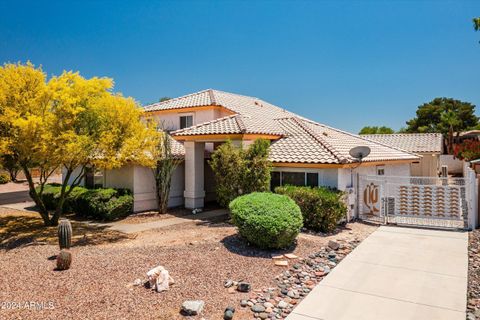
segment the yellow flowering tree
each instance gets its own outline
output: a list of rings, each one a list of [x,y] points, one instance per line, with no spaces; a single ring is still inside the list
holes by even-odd
[[[113,80],[106,78],[97,78],[85,79],[79,73],[67,72],[46,82],[46,76],[41,69],[29,64],[24,65],[18,64],[8,64],[0,69],[0,152],[13,155],[18,161],[29,183],[31,197],[35,202],[46,225],[56,225],[62,212],[64,201],[71,191],[83,181],[89,167],[110,169],[119,167],[130,161],[145,165],[152,166],[152,159],[148,155],[148,150],[157,143],[157,133],[153,128],[144,124],[141,120],[142,111],[134,100],[112,92]],[[58,168],[63,168],[63,181],[56,210],[51,214],[46,210],[42,200],[42,192],[48,178]],[[32,174],[34,168],[40,169],[40,178],[36,186]]]

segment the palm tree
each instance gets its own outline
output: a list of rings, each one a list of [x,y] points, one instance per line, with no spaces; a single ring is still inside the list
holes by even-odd
[[[461,124],[461,122],[456,112],[449,110],[444,112],[441,115],[441,121],[447,125],[448,127],[448,143],[447,148],[448,154],[453,154],[453,137],[455,129],[459,127]]]

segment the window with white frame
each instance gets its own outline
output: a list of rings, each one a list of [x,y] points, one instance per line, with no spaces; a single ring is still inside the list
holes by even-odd
[[[379,165],[375,167],[377,168],[376,169],[377,175],[385,175],[385,166],[383,165]]]
[[[193,126],[193,115],[182,115],[184,116],[180,116],[180,129],[183,129],[188,127]]]

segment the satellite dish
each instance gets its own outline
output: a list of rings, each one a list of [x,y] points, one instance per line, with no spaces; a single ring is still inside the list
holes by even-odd
[[[361,160],[369,155],[371,150],[369,147],[365,146],[359,146],[352,148],[349,152],[350,156],[361,161]]]

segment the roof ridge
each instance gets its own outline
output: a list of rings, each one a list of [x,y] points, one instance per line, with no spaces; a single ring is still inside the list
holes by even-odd
[[[239,128],[242,133],[245,133],[246,131],[246,127],[243,121],[243,119],[241,119],[241,115],[237,114],[235,117],[236,122],[239,127]]]
[[[188,94],[178,97],[167,100],[160,102],[158,102],[151,104],[143,106],[143,110],[144,109],[165,104],[182,99],[192,96],[200,94],[207,92],[212,91],[212,89],[206,89],[200,91]]]
[[[229,118],[234,118],[238,116],[238,114],[231,114],[233,115],[229,115],[219,118],[208,121],[198,124],[188,127],[181,129],[176,130],[171,132],[172,135],[196,128],[198,128],[207,125],[225,120]]]
[[[242,94],[241,94],[230,92],[225,91],[216,89],[208,89],[211,90],[213,92],[217,92],[233,95],[249,98],[253,99],[262,100],[257,97],[250,96]]]
[[[400,148],[396,147],[386,144],[373,140],[365,138],[360,135],[358,135],[345,131],[335,128],[307,119],[306,118],[307,121],[312,123],[329,129],[335,131],[354,137],[356,137],[366,141],[375,143],[376,144],[403,152],[412,155],[416,157],[420,157],[418,155]]]
[[[291,117],[291,119],[295,122],[305,131],[310,135],[318,142],[324,146],[334,157],[338,159],[340,163],[344,163],[348,161],[347,159],[342,156],[341,155],[331,144],[324,140],[324,139],[314,132],[304,124],[301,121],[298,117]]]
[[[209,96],[211,101],[211,105],[217,105],[217,104],[213,90],[214,91],[213,89],[208,89]]]

